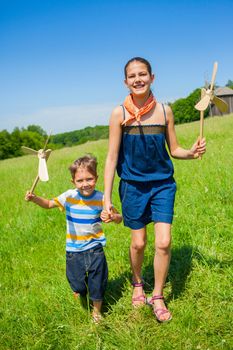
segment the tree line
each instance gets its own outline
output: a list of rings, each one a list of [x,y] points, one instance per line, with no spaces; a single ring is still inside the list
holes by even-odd
[[[2,130],[0,133],[0,160],[4,159],[22,156],[23,154],[21,147],[23,145],[37,150],[42,149],[47,136],[45,131],[39,125],[30,125],[26,128],[15,128],[11,134],[6,130]],[[108,138],[108,126],[97,126],[93,127],[87,127],[83,129],[74,131],[56,134],[51,136],[49,143],[47,147],[52,149],[56,149],[64,147],[68,147],[81,144],[90,141]],[[199,120],[201,114],[193,107],[200,99],[200,89],[198,88],[193,91],[188,97],[179,99],[172,103],[168,103],[171,107],[173,111],[175,120],[175,124],[179,124]],[[233,89],[233,81],[229,79],[226,86]],[[208,110],[205,110],[204,118],[208,116]]]
[[[0,160],[4,159],[16,157],[21,156],[24,154],[20,146],[26,146],[33,149],[38,150],[43,148],[45,141],[47,137],[46,133],[40,126],[36,125],[30,125],[26,128],[15,128],[11,134],[6,130],[2,130],[0,133]],[[86,127],[85,129],[53,135],[50,138],[47,148],[58,149],[63,147],[67,147],[84,143],[88,141],[92,141],[100,139],[104,139],[108,138],[108,126],[97,126],[93,127]]]

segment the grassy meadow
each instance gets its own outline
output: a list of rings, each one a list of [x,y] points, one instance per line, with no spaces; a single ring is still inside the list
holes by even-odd
[[[29,156],[0,161],[0,182],[1,186],[0,227],[1,278],[0,283],[0,350],[7,350],[159,350],[182,349],[195,350],[233,350],[232,264],[233,242],[232,234],[233,224],[233,115],[228,116],[209,118],[205,121],[204,133],[207,140],[207,152],[202,160],[188,161],[174,160],[177,193],[173,229],[172,259],[165,289],[165,295],[168,306],[174,315],[172,321],[165,324],[158,324],[148,306],[138,309],[132,309],[131,302],[130,268],[128,258],[128,251],[130,240],[129,230],[122,225],[105,224],[104,228],[107,238],[107,246],[105,250],[109,266],[109,282],[104,305],[104,318],[101,324],[96,325],[91,322],[89,311],[82,308],[78,300],[74,299],[65,276],[65,215],[57,209],[46,210],[24,200],[25,192],[31,187],[37,172],[37,157]],[[52,152],[48,163],[50,181],[46,183],[39,182],[35,192],[39,195],[50,198],[63,192],[71,186],[68,167],[72,161],[87,152],[97,155],[99,176],[97,189],[103,190],[103,171],[107,148],[107,140],[101,140]],[[153,287],[153,268],[154,242],[153,225],[148,225],[148,240],[143,268],[143,275],[146,281],[145,290],[149,296]],[[199,132],[199,122],[189,123],[176,128],[179,141],[182,146],[191,147]],[[115,206],[120,209],[118,194],[118,178],[115,179],[113,201]]]

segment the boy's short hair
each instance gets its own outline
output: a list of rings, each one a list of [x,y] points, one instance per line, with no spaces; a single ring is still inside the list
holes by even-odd
[[[72,163],[69,168],[72,177],[74,180],[75,174],[79,168],[84,168],[88,170],[93,176],[97,177],[97,165],[98,165],[96,157],[90,154],[88,154],[84,156],[79,158]]]

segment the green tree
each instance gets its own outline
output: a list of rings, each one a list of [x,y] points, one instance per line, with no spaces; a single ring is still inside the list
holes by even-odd
[[[40,126],[36,125],[29,125],[26,130],[29,131],[38,133],[40,135],[45,137],[46,135],[46,133]]]
[[[228,80],[227,84],[225,86],[230,88],[233,89],[233,81],[232,80]]]
[[[195,105],[200,99],[201,90],[198,88],[193,91],[187,98],[182,98],[177,100],[173,103],[170,104],[174,114],[175,123],[177,124],[190,122],[192,121],[199,120],[200,116],[200,112],[194,108]],[[206,110],[204,115],[205,117],[208,115],[208,111]]]
[[[44,142],[44,137],[36,132],[25,130],[23,130],[20,134],[20,146],[26,146],[30,148],[32,148],[36,150],[43,148]],[[22,155],[22,152],[21,153]]]
[[[21,130],[19,128],[15,128],[11,134],[11,141],[12,147],[14,154],[15,157],[18,156],[22,155],[21,146]]]
[[[0,133],[0,159],[5,159],[9,158],[14,157],[14,149],[12,146],[12,142],[10,133],[6,130],[2,130]]]

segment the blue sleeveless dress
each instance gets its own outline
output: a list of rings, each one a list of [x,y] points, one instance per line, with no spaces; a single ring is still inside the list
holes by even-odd
[[[173,165],[166,148],[166,141],[165,137],[166,131],[166,113],[163,105],[165,125],[142,125],[138,126],[132,125],[122,127],[122,138],[119,153],[117,168],[118,175],[121,179],[120,184],[119,191],[122,204],[122,209],[124,224],[133,229],[139,229],[152,221],[172,223],[176,185],[173,176],[174,170]],[[125,110],[122,105],[124,118],[125,120]]]
[[[129,126],[123,126],[121,143],[117,167],[117,172],[119,177],[124,180],[137,181],[158,181],[172,178],[174,171],[172,162],[166,149],[165,143],[166,121],[166,114],[164,109],[164,113],[165,125],[151,125]],[[124,116],[125,120],[125,111],[123,106]]]

